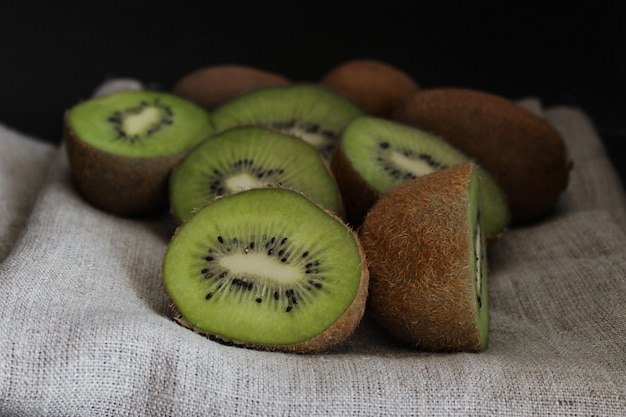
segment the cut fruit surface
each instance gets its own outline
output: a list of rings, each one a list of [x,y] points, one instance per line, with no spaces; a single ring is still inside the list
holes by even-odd
[[[367,291],[368,273],[357,237],[343,222],[298,192],[275,187],[248,190],[218,198],[199,210],[178,229],[167,250],[163,264],[163,272],[165,288],[180,316],[180,322],[200,333],[247,346],[292,351],[316,351],[328,349],[348,337],[362,318]]]
[[[341,203],[339,190],[328,168],[314,147],[298,138],[260,127],[245,126],[230,129],[213,136],[192,150],[178,165],[172,173],[170,184],[170,203],[174,214],[180,222],[206,202],[221,194],[228,194],[271,184],[278,185],[300,191],[335,213],[341,213]]]

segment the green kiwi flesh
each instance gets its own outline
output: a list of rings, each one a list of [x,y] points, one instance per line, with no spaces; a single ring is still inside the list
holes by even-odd
[[[357,235],[338,218],[298,192],[278,187],[252,189],[218,197],[193,214],[175,233],[165,254],[162,270],[165,288],[174,306],[179,322],[199,333],[224,341],[255,348],[302,352],[327,350],[346,339],[356,327],[364,312],[368,278],[367,267]]]
[[[340,194],[336,183],[326,163],[313,146],[295,137],[264,128],[252,126],[242,126],[233,128],[216,134],[195,147],[173,170],[170,181],[170,204],[174,215],[181,222],[206,202],[221,194],[229,194],[247,189],[273,184],[300,191],[332,212],[340,214],[341,210]]]
[[[340,140],[340,147],[333,158],[332,167],[344,197],[348,219],[357,226],[379,196],[406,181],[449,167],[470,162],[471,158],[438,137],[423,130],[380,118],[365,116],[353,119],[345,129]],[[505,195],[490,174],[479,165],[476,169],[484,196],[484,207],[483,212],[486,235],[494,237],[501,235],[506,228],[509,216]]]
[[[180,153],[190,148],[213,132],[213,125],[207,112],[189,101],[165,92],[142,90],[126,90],[82,102],[70,109],[67,115],[68,122],[76,136],[91,146],[113,154],[132,157],[155,157]]]
[[[254,125],[266,127],[296,136],[312,144],[324,157],[329,158],[334,148],[335,143],[345,125],[355,117],[363,114],[363,110],[354,102],[341,94],[316,84],[301,83],[288,85],[262,87],[232,99],[215,110],[212,115],[217,131],[222,131],[226,129],[241,125]]]
[[[373,315],[391,334],[417,348],[435,351],[481,351],[487,348],[489,336],[486,241],[481,205],[480,180],[475,164],[469,163],[448,168],[405,182],[381,197],[366,217],[359,235],[367,257],[370,270],[370,289],[368,305]]]

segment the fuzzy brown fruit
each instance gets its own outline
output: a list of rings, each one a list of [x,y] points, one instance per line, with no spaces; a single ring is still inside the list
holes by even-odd
[[[561,193],[566,189],[572,164],[568,156],[566,145],[560,133],[544,119],[508,99],[481,91],[459,88],[438,88],[417,92],[400,108],[393,115],[394,120],[429,131],[441,137],[462,151],[473,157],[492,174],[507,196],[511,214],[511,223],[515,224],[535,220],[545,215],[555,206]]]
[[[320,83],[351,98],[364,109],[366,113],[375,116],[388,118],[392,115],[393,111],[414,93],[420,89],[418,83],[406,72],[390,64],[375,59],[357,59],[346,61],[331,69],[321,78]]]
[[[210,112],[227,101],[257,88],[269,86],[288,85],[292,82],[284,76],[276,73],[244,65],[230,64],[224,64],[201,68],[183,76],[172,86],[172,93],[187,99],[199,105]]]
[[[372,314],[380,324],[399,339],[417,348],[433,351],[482,351],[487,347],[488,339],[487,273],[485,237],[481,226],[479,188],[475,164],[469,163],[448,168],[405,182],[381,197],[369,213],[360,229],[360,238],[366,254],[370,272],[369,307]]]

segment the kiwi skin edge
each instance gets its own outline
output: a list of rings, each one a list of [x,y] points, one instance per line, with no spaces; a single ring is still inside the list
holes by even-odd
[[[128,217],[132,217],[150,214],[166,209],[168,204],[168,193],[169,175],[174,166],[183,158],[186,152],[154,158],[140,158],[117,155],[100,150],[80,140],[70,127],[66,111],[64,118],[63,138],[73,179],[79,190],[86,200],[98,208],[117,215]]]
[[[228,339],[207,333],[195,327],[185,319],[170,298],[171,319],[180,325],[200,335],[224,344],[259,350],[301,354],[326,352],[346,341],[354,332],[364,316],[369,290],[370,275],[364,249],[356,232],[349,227],[342,218],[305,196],[327,214],[345,226],[347,232],[353,236],[358,249],[361,260],[361,271],[360,282],[354,300],[338,320],[329,327],[325,331],[310,339],[299,343],[284,345],[270,345],[254,344],[237,340]],[[215,201],[226,197],[231,194],[223,194],[217,196],[211,201]],[[278,185],[270,184],[262,188],[284,188]],[[173,234],[172,240],[184,224],[178,225]],[[160,271],[163,276],[163,264]],[[165,287],[163,279],[161,284]],[[166,296],[170,297],[165,290]],[[302,193],[292,190],[302,195]]]

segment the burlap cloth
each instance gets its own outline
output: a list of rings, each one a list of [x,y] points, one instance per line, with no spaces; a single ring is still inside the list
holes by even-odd
[[[564,135],[575,163],[570,185],[554,215],[544,221],[512,229],[490,254],[489,294],[491,319],[490,346],[483,354],[435,354],[415,351],[395,343],[367,317],[348,342],[329,354],[303,355],[262,352],[222,345],[192,333],[171,321],[159,269],[172,226],[162,217],[140,222],[111,216],[88,205],[78,196],[70,178],[64,151],[0,125],[0,414],[4,416],[88,416],[117,415],[192,416],[196,415],[313,416],[469,415],[476,416],[626,416],[626,205],[624,193],[590,120],[580,109],[565,107],[541,108],[540,100],[530,99],[522,103],[542,114]]]

